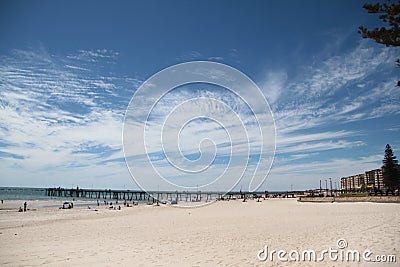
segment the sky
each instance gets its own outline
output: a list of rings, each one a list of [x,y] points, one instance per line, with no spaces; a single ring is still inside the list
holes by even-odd
[[[199,188],[221,190],[233,188],[246,190],[254,178],[260,191],[298,190],[319,188],[319,182],[330,178],[337,183],[341,178],[381,167],[386,143],[390,144],[395,154],[399,156],[400,104],[399,88],[395,86],[400,75],[395,63],[399,55],[399,48],[389,48],[361,37],[357,32],[359,26],[373,27],[380,26],[379,19],[362,9],[364,1],[271,1],[0,1],[0,186],[108,188],[120,189],[155,188],[165,181],[181,188]],[[204,80],[177,86],[155,98],[163,89],[149,81],[165,69],[173,71],[174,66],[190,66],[195,61],[210,62],[209,72],[204,68],[201,74],[215,83]],[[229,88],[219,81],[229,80],[229,70],[254,83],[228,83],[236,89]],[[201,77],[195,75],[178,77],[184,79]],[[269,123],[264,129],[259,120]],[[155,181],[157,175],[162,181]]]

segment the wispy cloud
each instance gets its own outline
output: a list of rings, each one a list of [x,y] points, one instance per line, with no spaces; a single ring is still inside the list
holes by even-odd
[[[8,145],[0,148],[3,171],[1,177],[2,184],[12,185],[16,174],[22,178],[28,178],[25,184],[30,185],[40,184],[45,185],[45,181],[50,174],[61,177],[66,176],[64,172],[74,172],[71,168],[76,169],[86,169],[85,174],[95,180],[99,173],[98,168],[100,162],[104,162],[119,158],[121,164],[123,159],[121,140],[122,124],[124,109],[139,81],[132,79],[102,76],[91,73],[87,67],[81,67],[76,60],[97,61],[100,65],[102,60],[110,60],[116,57],[117,53],[105,50],[87,51],[79,51],[76,57],[71,56],[67,59],[56,56],[52,56],[42,51],[24,51],[16,50],[10,55],[1,57],[0,75],[1,79],[0,88],[1,107],[0,120],[1,143]],[[101,175],[114,179],[116,174],[124,170],[124,165],[118,164],[120,169],[109,169]],[[83,175],[69,177],[76,183],[83,179]],[[59,183],[65,182],[60,178]],[[32,176],[36,177],[29,181]]]
[[[67,58],[70,59],[82,61],[93,62],[97,62],[107,60],[114,60],[118,57],[119,53],[111,50],[103,49],[99,49],[95,50],[79,50],[78,53],[72,55],[68,55]]]
[[[204,57],[203,56],[200,52],[196,51],[189,51],[184,53],[176,59],[180,62],[192,61],[195,60],[199,60]]]
[[[115,64],[119,53],[105,49],[82,51],[65,56],[51,55],[42,48],[37,51],[14,50],[11,54],[0,56],[0,167],[2,171],[0,182],[5,185],[11,185],[18,180],[19,184],[34,185],[58,184],[67,181],[71,184],[90,184],[97,180],[100,186],[121,186],[130,182],[123,156],[121,135],[125,109],[131,97],[142,82],[134,77],[110,76],[107,66]],[[352,123],[362,123],[368,120],[399,115],[400,97],[392,83],[397,80],[393,71],[395,56],[392,50],[373,46],[369,47],[363,42],[358,46],[344,54],[331,56],[310,66],[290,72],[284,69],[270,70],[261,78],[260,87],[271,105],[277,129],[277,158],[267,184],[280,188],[292,183],[305,188],[324,175],[348,175],[379,166],[380,156],[369,156],[355,151],[361,151],[370,145],[366,139],[366,133],[362,127],[347,127]],[[253,116],[266,109],[251,111],[244,102],[222,90],[216,91],[206,87],[186,89],[182,87],[165,95],[158,101],[149,117],[147,137],[151,139],[148,153],[152,161],[162,173],[183,184],[187,183],[188,177],[173,170],[163,154],[160,134],[167,116],[176,113],[168,126],[181,126],[185,118],[195,110],[208,114],[218,115],[219,122],[224,122],[225,130],[217,121],[198,119],[190,122],[181,132],[180,155],[174,154],[178,164],[190,164],[196,168],[203,167],[204,161],[193,160],[202,154],[212,155],[216,150],[215,166],[210,169],[210,179],[218,174],[218,167],[230,165],[230,174],[240,173],[240,163],[243,159],[256,163],[260,152],[255,150],[261,143]],[[243,142],[240,132],[241,125],[235,124],[230,111],[237,113],[248,132],[248,142]],[[147,158],[147,154],[135,152],[131,156],[139,167]],[[205,75],[215,80],[226,79],[223,72],[211,71]],[[189,52],[188,58],[204,57],[199,52]],[[168,144],[176,143],[172,135],[163,140]],[[153,101],[150,91],[142,103]],[[255,97],[250,95],[245,100],[256,101]],[[189,102],[193,99],[201,99],[209,101]],[[148,170],[140,169],[143,175],[148,174]],[[208,138],[216,142],[201,142]],[[200,176],[195,178],[198,182],[202,181]],[[216,105],[216,100],[220,101],[221,105]]]
[[[176,58],[179,63],[184,62],[198,60],[202,60],[217,61],[223,61],[224,59],[224,57],[220,56],[209,55],[205,55],[198,51],[190,51],[184,53],[180,56]]]
[[[394,93],[396,89],[393,83],[396,79],[393,70],[396,57],[394,51],[386,48],[369,47],[362,41],[354,50],[340,56],[334,56],[322,62],[318,62],[313,65],[302,70],[300,74],[294,77],[276,76],[271,79],[271,83],[280,85],[280,93],[275,93],[273,89],[271,95],[266,91],[267,98],[273,99],[272,106],[278,123],[282,123],[283,126],[287,125],[287,120],[297,121],[299,128],[309,125],[311,127],[334,121],[351,121],[372,118],[380,115],[378,111],[374,114],[364,112],[371,106],[380,110],[385,106],[385,110],[391,112],[399,112],[398,108],[388,107],[387,102],[399,103],[399,95]],[[279,102],[275,101],[279,95]],[[289,123],[292,127],[294,123]]]
[[[344,54],[331,56],[322,61],[317,61],[311,66],[298,70],[298,74],[292,77],[283,75],[287,72],[280,70],[277,74],[271,71],[265,76],[270,78],[270,83],[260,82],[267,85],[264,92],[272,107],[277,127],[277,158],[270,179],[282,179],[289,183],[283,176],[290,174],[293,178],[304,186],[311,177],[317,178],[319,173],[328,172],[337,176],[345,173],[340,164],[351,162],[346,168],[348,174],[367,168],[375,168],[379,166],[379,161],[377,157],[360,159],[355,151],[362,151],[363,147],[370,145],[366,143],[364,130],[358,126],[358,130],[347,131],[349,123],[362,123],[368,120],[400,114],[400,97],[394,84],[396,80],[394,65],[396,58],[395,50],[377,46],[370,46],[363,40],[358,46]],[[323,155],[330,155],[338,158],[330,160]],[[331,151],[347,151],[335,154]]]
[[[286,71],[282,70],[281,71],[269,72],[266,75],[265,80],[261,83],[260,88],[266,96],[268,102],[272,105],[278,100],[282,92],[285,91],[286,84],[288,77]]]
[[[266,184],[268,188],[278,188],[282,190],[299,189],[319,188],[319,181],[322,180],[322,185],[325,189],[325,179],[329,184],[329,178],[332,178],[333,184],[336,183],[336,187],[340,188],[339,179],[342,177],[363,173],[367,170],[375,169],[380,167],[380,165],[376,163],[380,162],[382,156],[378,154],[365,157],[341,158],[337,159],[319,160],[298,162],[290,164],[281,164],[273,167],[269,178],[267,179]]]

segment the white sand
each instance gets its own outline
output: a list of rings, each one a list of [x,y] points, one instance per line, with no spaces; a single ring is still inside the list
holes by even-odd
[[[271,199],[258,203],[252,200],[244,203],[239,200],[226,202],[220,202],[201,208],[188,209],[165,206],[139,206],[117,210],[107,210],[103,205],[97,211],[80,208],[69,210],[60,210],[56,208],[40,209],[23,213],[12,211],[0,211],[0,266],[7,266],[74,266],[78,265],[97,266],[283,266],[399,266],[400,258],[400,204],[359,203],[301,203],[288,199]],[[258,251],[267,245],[269,249],[290,251],[312,249],[318,252],[330,248],[337,249],[336,241],[343,237],[348,243],[347,249],[363,251],[368,248],[375,254],[391,254],[397,256],[397,263],[378,263],[373,264],[330,261],[327,255],[323,263],[305,262],[282,263],[278,260],[262,262],[257,257]]]

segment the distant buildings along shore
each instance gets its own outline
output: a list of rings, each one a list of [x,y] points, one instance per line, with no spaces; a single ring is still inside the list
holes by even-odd
[[[380,190],[384,188],[385,186],[383,178],[383,174],[382,169],[375,169],[373,170],[367,171],[364,173],[341,178],[341,189],[349,191],[367,191]]]

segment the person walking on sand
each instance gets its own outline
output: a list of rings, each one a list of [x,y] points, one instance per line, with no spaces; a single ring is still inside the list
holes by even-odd
[[[24,202],[24,212],[28,211],[27,210],[27,202]]]

